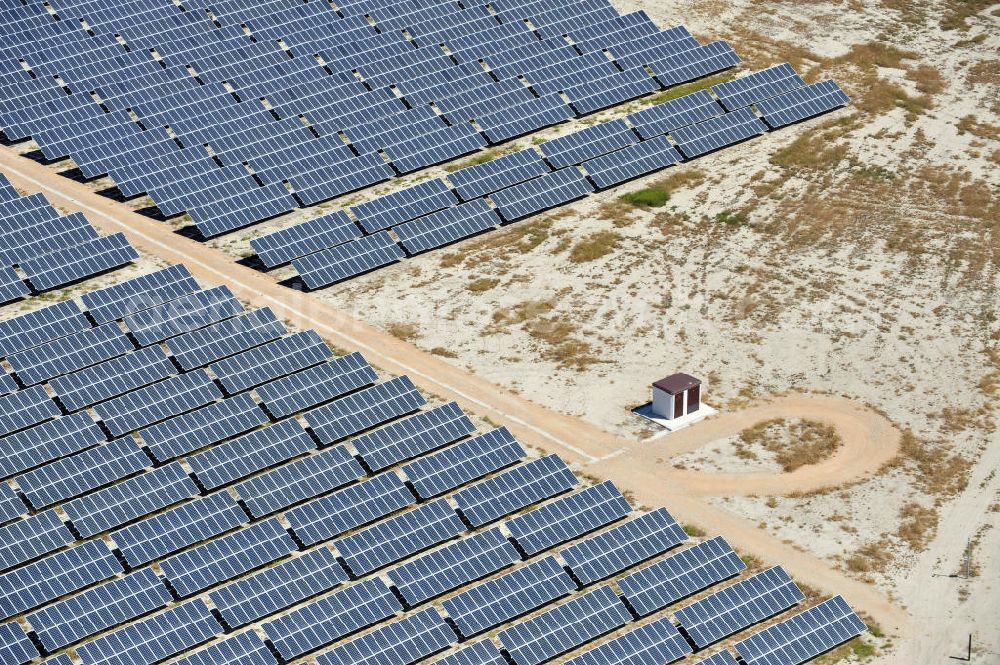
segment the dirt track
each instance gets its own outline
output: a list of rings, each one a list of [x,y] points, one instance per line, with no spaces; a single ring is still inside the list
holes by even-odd
[[[766,562],[784,565],[797,579],[825,593],[842,593],[854,607],[872,616],[885,628],[899,634],[907,623],[907,615],[871,587],[844,575],[825,562],[780,541],[746,520],[699,500],[698,496],[786,494],[842,484],[872,474],[897,453],[900,434],[880,415],[845,399],[822,396],[785,396],[743,411],[718,416],[691,428],[647,444],[624,440],[587,423],[530,402],[323,303],[317,299],[279,285],[272,277],[237,264],[220,252],[172,232],[168,226],[142,216],[90,190],[86,185],[58,176],[44,166],[24,158],[8,147],[0,147],[0,169],[15,185],[29,192],[43,191],[53,204],[65,210],[84,212],[94,225],[106,232],[124,231],[136,248],[170,262],[185,263],[195,276],[207,283],[226,283],[239,298],[256,307],[271,307],[278,316],[302,328],[315,328],[334,345],[364,353],[371,363],[392,374],[408,374],[422,390],[459,402],[464,408],[507,425],[524,443],[561,455],[602,479],[610,479],[648,506],[666,505],[679,520],[697,523],[713,533],[722,533],[737,547],[761,556]],[[693,450],[765,419],[782,416],[811,418],[835,425],[846,445],[826,462],[788,474],[715,474],[678,471],[656,461]]]

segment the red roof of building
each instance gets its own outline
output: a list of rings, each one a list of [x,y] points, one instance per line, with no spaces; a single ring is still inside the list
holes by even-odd
[[[652,385],[657,388],[672,395],[677,394],[701,384],[701,380],[687,374],[681,373],[676,373],[653,383]]]

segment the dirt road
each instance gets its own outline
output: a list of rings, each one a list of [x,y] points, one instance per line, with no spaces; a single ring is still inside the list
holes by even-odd
[[[724,534],[736,547],[757,554],[770,563],[781,563],[798,579],[826,593],[843,593],[851,604],[897,634],[905,628],[907,615],[870,587],[851,579],[824,562],[782,542],[739,517],[694,498],[699,495],[749,493],[765,495],[839,484],[874,472],[895,454],[899,436],[883,418],[844,399],[821,397],[784,397],[746,411],[722,416],[650,445],[621,439],[584,421],[539,406],[397,339],[310,296],[281,286],[270,276],[239,265],[220,252],[173,232],[168,226],[138,214],[90,190],[86,185],[60,176],[6,147],[0,147],[0,169],[15,185],[29,192],[42,191],[57,208],[85,213],[94,225],[108,233],[122,231],[138,249],[170,262],[185,263],[195,276],[206,283],[223,283],[250,306],[269,307],[298,328],[314,328],[333,345],[363,352],[371,363],[393,374],[408,374],[423,391],[457,401],[468,410],[507,425],[524,443],[561,455],[598,477],[610,479],[648,506],[666,505],[680,520],[697,523],[710,531]],[[736,432],[760,420],[776,416],[814,418],[835,424],[845,441],[844,449],[821,465],[792,474],[740,476],[684,473],[654,462],[668,451],[683,452]]]

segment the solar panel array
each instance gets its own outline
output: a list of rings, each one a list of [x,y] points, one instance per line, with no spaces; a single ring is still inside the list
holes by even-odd
[[[634,619],[741,572],[743,564],[720,538],[659,558],[687,537],[665,509],[630,518],[630,505],[610,482],[579,489],[576,475],[555,455],[533,459],[505,427],[481,434],[454,402],[431,406],[406,376],[382,380],[360,355],[335,356],[314,331],[290,334],[282,329],[214,352],[211,364],[174,362],[159,345],[184,353],[176,340],[202,334],[210,347],[234,336],[216,332],[245,329],[246,314],[226,290],[202,291],[185,270],[173,267],[0,323],[0,348],[23,359],[36,358],[68,372],[0,397],[0,422],[7,429],[0,469],[15,484],[0,483],[0,657],[4,662],[69,664],[72,651],[83,665],[148,665],[165,660],[192,665],[268,665],[307,656],[327,665],[358,663],[411,665],[445,650],[441,663],[535,665],[567,651],[576,665],[664,662],[776,612],[799,600],[786,576],[764,585],[753,576],[675,612],[691,643],[669,619],[657,618],[655,635]],[[788,654],[814,648],[841,633],[788,634]],[[131,341],[90,357],[95,363],[78,370],[78,358],[114,338],[100,329],[114,325]],[[495,628],[498,636],[458,648],[456,642]],[[614,578],[622,596],[596,581]],[[601,635],[620,628],[622,635],[598,644]],[[858,620],[849,611],[836,626]],[[650,567],[629,572],[648,558]],[[257,321],[274,322],[267,311]]]

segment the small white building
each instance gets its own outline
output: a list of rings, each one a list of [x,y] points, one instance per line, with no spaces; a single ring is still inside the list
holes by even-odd
[[[701,394],[702,380],[681,372],[664,378],[652,384],[653,397],[651,410],[654,416],[668,420],[674,420],[698,412],[701,408]]]

